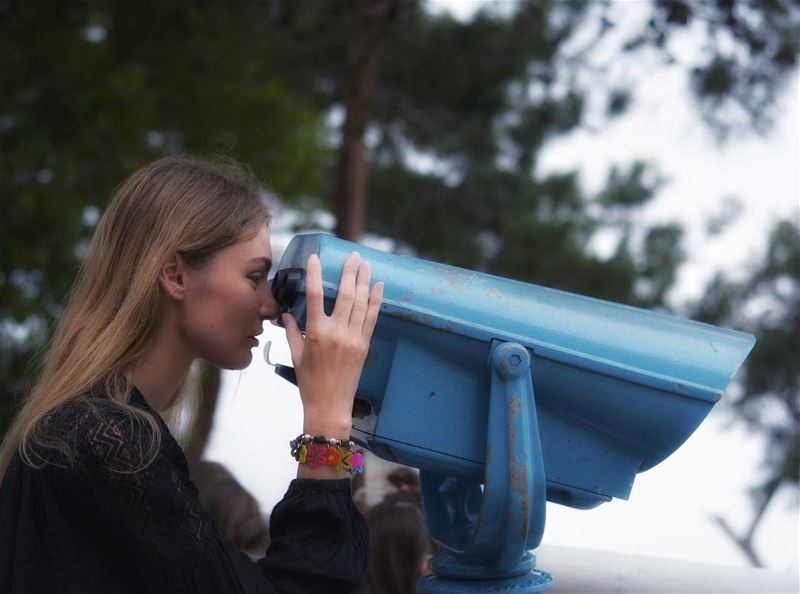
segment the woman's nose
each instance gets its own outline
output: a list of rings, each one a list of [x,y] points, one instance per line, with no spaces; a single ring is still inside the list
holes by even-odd
[[[280,310],[280,306],[273,295],[270,283],[265,283],[264,287],[261,292],[260,316],[263,320],[274,320],[279,316]]]

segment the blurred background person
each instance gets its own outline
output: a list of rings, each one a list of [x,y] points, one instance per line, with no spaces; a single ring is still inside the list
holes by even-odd
[[[416,591],[415,584],[421,576],[430,574],[430,562],[432,554],[432,548],[422,512],[418,506],[401,498],[391,498],[378,504],[367,511],[366,517],[370,533],[370,552],[367,571],[358,594],[412,594]]]
[[[206,460],[189,461],[190,476],[198,489],[200,503],[213,517],[221,533],[232,541],[236,547],[252,556],[260,555],[261,551],[266,550],[269,543],[268,522],[262,515],[257,501],[236,479],[226,467],[219,463]]]

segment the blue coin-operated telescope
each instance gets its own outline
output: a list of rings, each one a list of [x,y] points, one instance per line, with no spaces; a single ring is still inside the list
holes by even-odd
[[[653,312],[418,259],[385,253],[322,234],[297,235],[285,250],[272,285],[277,300],[305,326],[305,262],[313,252],[321,259],[326,310],[332,311],[345,258],[355,249],[372,265],[372,279],[385,281],[384,301],[357,391],[353,436],[379,457],[420,469],[423,502],[430,535],[443,547],[433,563],[434,576],[420,580],[420,592],[541,592],[551,585],[553,577],[537,568],[531,550],[539,546],[545,525],[545,500],[581,509],[592,508],[614,497],[628,499],[635,475],[659,463],[680,446],[704,419],[754,345],[753,336]],[[277,371],[291,381],[293,370],[278,366]]]

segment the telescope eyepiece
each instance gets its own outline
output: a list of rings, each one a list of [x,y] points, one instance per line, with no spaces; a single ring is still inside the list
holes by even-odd
[[[304,287],[305,270],[302,268],[286,268],[278,271],[272,281],[271,290],[275,299],[280,306],[281,313],[287,313],[294,305],[298,294]]]

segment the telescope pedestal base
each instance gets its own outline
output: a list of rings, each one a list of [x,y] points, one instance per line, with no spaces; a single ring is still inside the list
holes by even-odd
[[[531,358],[528,350],[519,343],[494,341],[489,359],[490,379],[485,475],[483,483],[441,475],[428,470],[420,471],[422,498],[431,536],[443,549],[432,561],[433,576],[418,581],[418,590],[423,593],[488,593],[539,594],[553,584],[552,575],[535,569],[535,557],[529,552],[540,544],[545,522],[545,477],[532,380]]]
[[[437,576],[433,576],[422,578],[417,582],[417,591],[422,594],[435,594],[439,593],[460,594],[495,593],[532,594],[540,594],[553,585],[553,578],[551,574],[534,569],[528,574],[512,578],[493,580],[476,580],[448,579]]]

